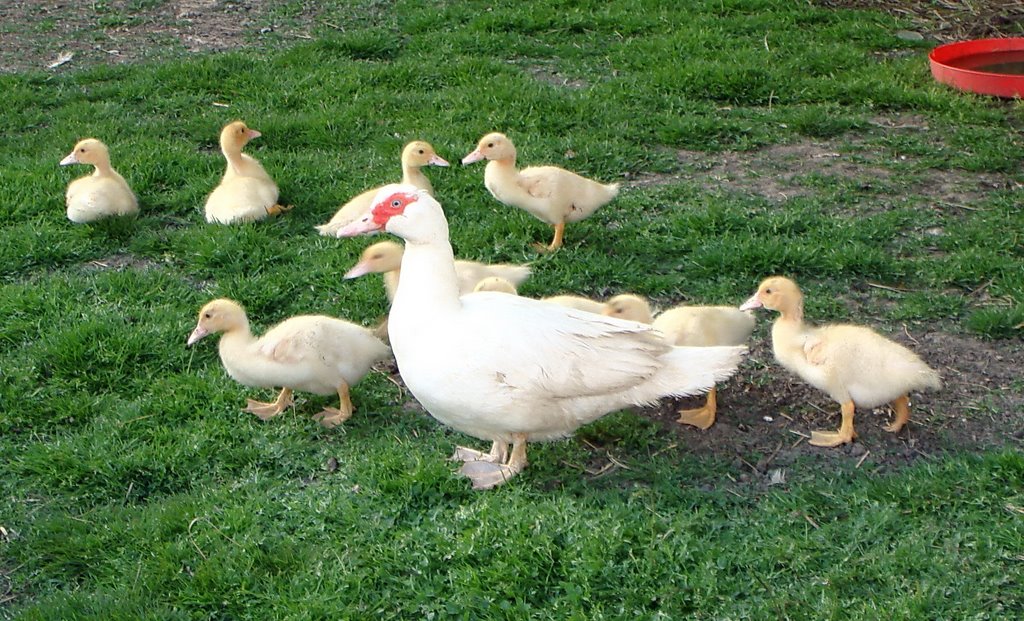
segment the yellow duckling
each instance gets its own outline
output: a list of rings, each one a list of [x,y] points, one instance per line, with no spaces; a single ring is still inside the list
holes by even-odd
[[[436,154],[434,148],[428,142],[416,140],[409,143],[404,147],[401,157],[402,175],[401,183],[413,185],[433,195],[433,189],[430,181],[422,171],[422,167],[429,165],[445,167],[449,166],[448,162]],[[376,187],[360,194],[350,200],[338,210],[328,223],[314,227],[323,235],[333,236],[336,231],[345,225],[361,217],[371,208],[373,197],[381,187]]]
[[[883,337],[869,328],[851,325],[829,325],[815,328],[803,323],[803,295],[795,282],[783,277],[771,277],[761,283],[756,293],[741,306],[741,310],[763,307],[781,313],[772,326],[773,354],[782,365],[816,388],[825,392],[841,405],[842,421],[838,432],[813,431],[810,443],[817,446],[832,447],[851,442],[856,436],[853,423],[855,407],[873,408],[890,402],[896,415],[893,423],[884,427],[886,431],[897,433],[909,420],[909,392],[915,390],[938,389],[942,386],[939,374],[908,349]]]
[[[242,153],[242,149],[249,141],[262,135],[259,131],[249,128],[243,121],[235,121],[225,126],[220,133],[220,146],[227,163],[225,173],[220,183],[207,198],[205,209],[207,221],[227,224],[260,220],[291,209],[278,204],[278,187],[257,160],[248,155]]]
[[[367,329],[345,321],[325,316],[307,315],[292,317],[271,328],[261,337],[252,336],[245,311],[238,303],[227,299],[217,299],[206,304],[200,311],[197,325],[186,342],[190,346],[209,334],[223,333],[219,343],[219,354],[224,367],[232,378],[246,386],[268,388],[283,387],[274,403],[264,403],[250,399],[245,410],[253,413],[263,420],[269,420],[291,405],[293,389],[324,395],[338,392],[341,408],[326,408],[313,417],[325,427],[331,428],[349,419],[354,410],[348,389],[363,377],[374,363],[386,357],[390,350]]]
[[[579,310],[596,314],[603,314],[606,304],[581,296],[566,294],[541,298],[541,301],[547,302]]]
[[[370,273],[383,273],[388,300],[393,301],[398,285],[404,249],[402,245],[393,241],[382,241],[367,247],[363,252],[358,263],[344,275],[345,279],[355,278]],[[522,265],[502,264],[485,264],[473,261],[457,260],[454,265],[461,294],[473,292],[478,283],[489,276],[497,276],[505,279],[515,286],[520,285],[530,275],[530,268]]]
[[[505,204],[523,209],[554,227],[554,238],[546,250],[553,251],[562,246],[565,223],[582,220],[610,201],[618,194],[619,184],[601,184],[556,166],[531,167],[520,170],[516,168],[516,149],[511,141],[502,133],[490,133],[481,138],[475,150],[464,157],[462,163],[466,165],[485,159],[489,160],[485,170],[485,186],[496,199]]]
[[[654,318],[648,301],[641,297],[629,293],[611,298],[605,305],[604,314],[648,324],[665,335],[670,343],[677,346],[707,347],[711,346],[744,345],[753,331],[756,322],[751,314],[732,307],[716,306],[680,306],[664,311]],[[717,410],[716,388],[712,387],[707,394],[707,401],[703,407],[691,410],[681,410],[677,422],[692,425],[705,430],[714,424]]]
[[[95,170],[92,174],[74,180],[67,187],[66,196],[67,218],[76,223],[87,223],[111,216],[135,215],[139,211],[136,197],[123,177],[111,167],[108,148],[102,141],[88,137],[78,142],[70,154],[60,161],[61,166],[79,163],[93,165]]]
[[[518,295],[518,291],[515,285],[507,279],[496,276],[490,276],[479,281],[472,292],[493,292],[504,293],[514,295]]]

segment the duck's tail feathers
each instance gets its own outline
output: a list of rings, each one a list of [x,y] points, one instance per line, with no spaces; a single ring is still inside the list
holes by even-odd
[[[921,375],[921,379],[918,390],[940,390],[942,387],[942,382],[940,374],[928,366],[926,371],[922,371]]]
[[[745,346],[692,347],[678,346],[664,356],[669,364],[663,376],[667,382],[665,396],[687,396],[706,392],[716,385],[732,376],[736,371],[740,362],[748,350]]]

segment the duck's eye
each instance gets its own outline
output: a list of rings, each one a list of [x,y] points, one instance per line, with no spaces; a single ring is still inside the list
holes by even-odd
[[[391,206],[394,208],[399,208],[401,205],[401,201],[397,199],[395,199],[391,202]]]

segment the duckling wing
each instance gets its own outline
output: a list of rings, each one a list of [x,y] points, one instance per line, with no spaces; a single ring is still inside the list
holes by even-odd
[[[557,180],[560,170],[555,167],[546,166],[542,167],[532,167],[521,170],[517,182],[520,187],[532,197],[540,199],[544,199],[549,198],[555,194],[557,187]]]
[[[804,354],[808,362],[815,365],[824,365],[827,361],[827,348],[821,338],[815,335],[806,335],[803,345]]]
[[[318,315],[295,316],[269,330],[258,342],[258,354],[282,364],[319,363],[332,367],[347,367],[351,365],[371,364],[387,355],[388,348],[367,329],[341,319]]]
[[[289,319],[270,329],[257,343],[257,353],[261,356],[282,364],[293,364],[302,362],[314,356],[322,331],[322,327],[316,316],[297,316]]]

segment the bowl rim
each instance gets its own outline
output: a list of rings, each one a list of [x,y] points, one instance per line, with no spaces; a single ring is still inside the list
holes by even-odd
[[[990,76],[1014,79],[1024,79],[1024,75],[995,72],[964,68],[949,64],[952,60],[982,53],[1018,52],[1024,52],[1024,37],[1007,37],[999,38],[972,39],[947,43],[937,46],[930,51],[929,56],[930,62],[955,72],[975,74],[981,76]]]

